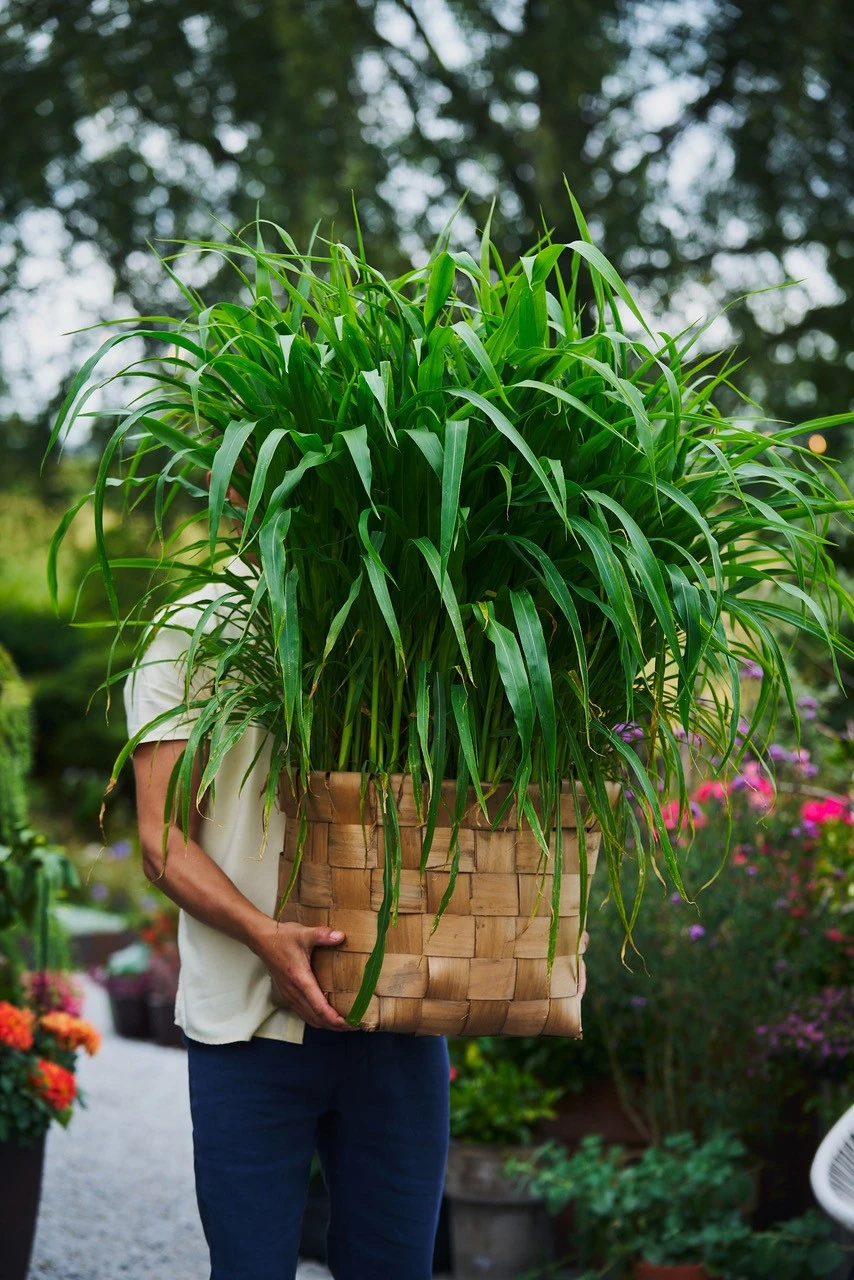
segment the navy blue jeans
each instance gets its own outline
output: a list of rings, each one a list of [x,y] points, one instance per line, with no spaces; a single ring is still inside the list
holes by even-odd
[[[336,1280],[429,1280],[447,1153],[449,1121],[449,1065],[446,1041],[442,1037],[360,1032],[339,1033],[306,1027],[302,1046],[263,1038],[211,1047],[188,1039],[190,1092],[198,1205],[211,1256],[211,1280],[293,1280],[312,1156],[317,1150],[330,1194],[329,1265]]]

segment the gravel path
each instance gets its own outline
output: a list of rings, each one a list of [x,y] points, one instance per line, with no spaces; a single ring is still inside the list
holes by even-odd
[[[195,1201],[185,1052],[115,1037],[104,992],[93,984],[86,983],[86,1014],[105,1035],[100,1053],[92,1059],[81,1058],[78,1077],[89,1106],[78,1109],[67,1131],[55,1125],[49,1135],[42,1203],[30,1277],[36,1280],[204,1280],[209,1276],[208,1258]],[[314,1263],[304,1263],[298,1269],[298,1280],[324,1280],[331,1273]]]

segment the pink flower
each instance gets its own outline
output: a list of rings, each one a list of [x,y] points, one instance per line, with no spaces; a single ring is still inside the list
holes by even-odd
[[[679,802],[676,800],[671,800],[662,806],[662,815],[665,827],[669,830],[676,828],[679,815]]]
[[[700,804],[707,803],[710,799],[723,800],[729,792],[724,783],[718,780],[708,780],[701,783],[695,790],[693,794],[693,799]]]
[[[854,817],[847,799],[835,796],[831,796],[823,799],[804,802],[801,807],[801,815],[805,822],[820,824],[831,821],[842,821],[848,824],[854,824]]]
[[[842,942],[846,940],[845,935],[839,928],[830,928],[825,931],[825,937],[832,942]]]

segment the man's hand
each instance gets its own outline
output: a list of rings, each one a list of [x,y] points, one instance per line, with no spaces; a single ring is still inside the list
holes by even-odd
[[[284,1002],[310,1025],[316,1028],[341,1031],[354,1029],[332,1007],[325,998],[318,984],[310,963],[311,955],[315,946],[337,946],[344,940],[344,933],[323,927],[308,927],[296,923],[271,920],[255,950],[266,966]]]

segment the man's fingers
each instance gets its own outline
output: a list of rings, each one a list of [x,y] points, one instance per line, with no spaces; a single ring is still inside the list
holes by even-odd
[[[302,1000],[322,1026],[340,1030],[348,1029],[349,1026],[341,1015],[336,1012],[326,999],[308,962],[292,973],[291,980]],[[328,933],[328,930],[320,930]]]

